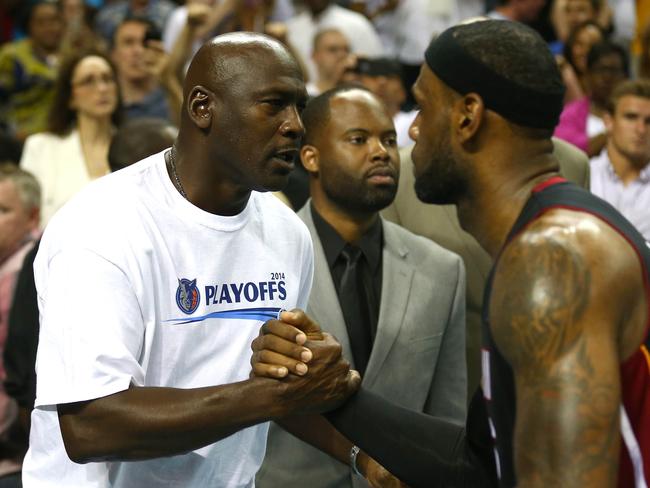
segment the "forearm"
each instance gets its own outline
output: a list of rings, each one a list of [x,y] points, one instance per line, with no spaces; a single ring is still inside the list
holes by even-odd
[[[441,486],[480,486],[484,487],[495,486],[491,453],[492,448],[487,427],[487,420],[482,401],[478,392],[470,408],[467,436],[464,428],[443,420],[397,406],[380,397],[362,389],[341,408],[325,415],[331,424],[392,473],[413,488],[424,487],[429,488]]]
[[[136,387],[105,397],[89,401],[58,406],[61,429],[66,450],[73,461],[81,463],[108,460],[140,460],[175,455],[194,450],[222,439],[242,429],[274,418],[283,416],[287,413],[279,396],[280,383],[271,379],[255,378],[250,380],[221,386],[191,389]]]
[[[307,416],[293,416],[280,419],[276,421],[282,428],[301,440],[308,443],[331,456],[344,464],[348,464],[350,450],[353,444],[332,426],[322,415],[309,415]]]
[[[214,7],[209,15],[204,25],[203,25],[197,29],[197,35],[199,38],[203,38],[207,36],[217,28],[217,27],[227,16],[232,14],[236,5],[236,0],[224,0]]]

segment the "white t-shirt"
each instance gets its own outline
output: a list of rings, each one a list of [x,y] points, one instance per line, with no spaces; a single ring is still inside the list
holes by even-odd
[[[37,359],[37,395],[30,436],[30,448],[23,467],[24,487],[251,487],[265,452],[267,423],[244,429],[223,440],[187,454],[144,461],[75,464],[66,456],[55,405],[103,397],[127,389],[130,385],[190,388],[227,384],[248,379],[251,341],[257,336],[261,323],[278,314],[278,310],[306,306],[313,273],[313,250],[308,230],[295,214],[271,194],[253,192],[244,212],[228,218],[201,211],[183,198],[172,185],[166,170],[162,152],[89,185],[50,221],[34,265],[41,321],[40,341]]]

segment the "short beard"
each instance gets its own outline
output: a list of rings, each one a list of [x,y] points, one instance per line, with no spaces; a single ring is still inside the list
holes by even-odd
[[[468,188],[467,177],[456,162],[450,149],[445,145],[445,149],[439,148],[440,149],[430,160],[425,172],[418,176],[415,181],[415,191],[418,199],[425,203],[444,205],[445,204],[457,204],[460,199],[467,193]]]
[[[353,182],[347,179],[337,179],[334,181],[322,181],[321,186],[328,199],[344,210],[356,213],[375,213],[389,206],[393,201],[397,192],[397,182],[391,187],[385,186],[372,189],[364,186],[361,182]]]

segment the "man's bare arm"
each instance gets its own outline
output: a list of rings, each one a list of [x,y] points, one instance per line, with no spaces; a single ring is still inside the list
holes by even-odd
[[[545,229],[530,229],[507,248],[498,265],[490,308],[491,327],[497,346],[511,366],[515,376],[517,417],[514,436],[515,468],[519,487],[575,486],[606,487],[615,486],[619,447],[619,405],[620,401],[619,360],[615,306],[607,308],[599,306],[604,294],[602,275],[575,236],[561,228]],[[612,304],[617,297],[611,296]]]
[[[336,407],[358,388],[360,380],[357,373],[349,371],[349,363],[342,359],[340,345],[330,336],[325,336],[322,341],[310,341],[313,362],[308,373],[303,376],[294,375],[282,381],[265,378],[254,378],[234,384],[192,389],[136,387],[95,400],[58,405],[61,430],[66,450],[71,460],[81,463],[104,460],[128,460],[147,459],[184,453],[220,440],[243,428],[268,420],[279,419],[287,415],[318,413]]]

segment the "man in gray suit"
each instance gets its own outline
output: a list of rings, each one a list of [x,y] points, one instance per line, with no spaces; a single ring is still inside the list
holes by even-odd
[[[415,182],[411,157],[412,145],[401,149],[400,154],[402,163],[398,192],[392,204],[382,212],[383,217],[402,226],[415,234],[426,237],[461,256],[464,262],[467,274],[467,316],[466,347],[468,400],[479,385],[481,374],[480,352],[481,344],[481,315],[484,286],[493,263],[490,257],[473,236],[463,230],[460,225],[455,205],[434,205],[424,203],[417,198],[414,188]],[[559,163],[562,175],[570,181],[587,188],[589,187],[589,165],[587,155],[572,145],[554,137],[554,154]]]
[[[397,190],[399,175],[399,157],[393,123],[380,101],[364,88],[348,87],[332,90],[311,101],[303,113],[306,134],[301,152],[301,160],[310,177],[311,200],[298,213],[309,229],[314,243],[315,267],[314,282],[307,312],[315,321],[324,325],[341,343],[344,355],[361,373],[366,388],[409,409],[444,418],[462,424],[465,418],[466,388],[465,357],[465,280],[463,264],[458,256],[429,241],[380,218],[378,212],[391,203]],[[269,433],[266,458],[257,478],[257,488],[313,486],[317,488],[367,486],[361,477],[353,474],[355,467],[348,453],[356,454],[353,445],[320,417],[316,420],[338,445],[339,460],[329,457],[273,424]],[[373,486],[380,486],[381,469],[372,460],[367,470],[368,458],[361,452],[356,466]],[[356,271],[351,271],[350,255],[360,255]],[[348,289],[349,274],[357,272],[355,286]]]

